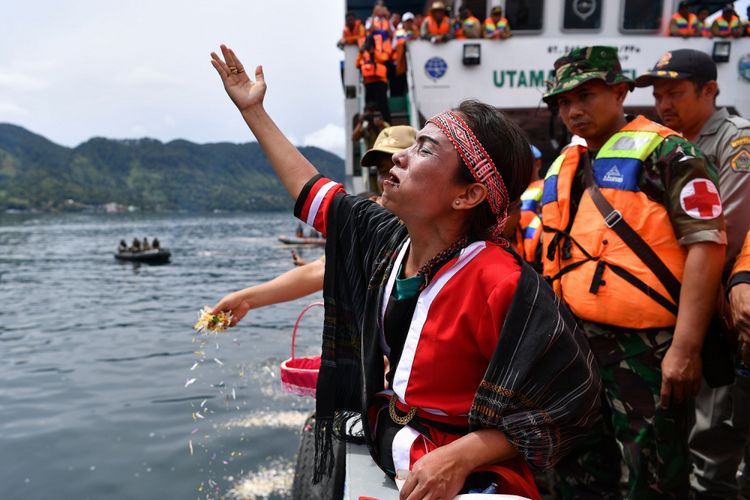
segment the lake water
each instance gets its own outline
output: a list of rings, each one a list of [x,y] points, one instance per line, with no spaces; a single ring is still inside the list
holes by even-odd
[[[209,338],[195,334],[192,328],[202,305],[212,305],[226,293],[264,281],[292,268],[289,249],[277,243],[276,235],[293,232],[297,224],[289,213],[261,213],[238,215],[0,215],[0,497],[14,499],[48,498],[69,499],[173,499],[268,496],[274,498],[287,496],[302,422],[313,406],[312,399],[288,395],[280,391],[278,364],[289,355],[289,342],[296,317],[305,305],[320,298],[320,294],[251,312],[237,328]],[[117,262],[112,254],[121,238],[129,242],[135,237],[158,237],[173,253],[171,265],[142,266]],[[303,355],[319,352],[322,308],[315,308],[305,317],[297,344]],[[322,248],[302,251],[305,258],[317,258]]]

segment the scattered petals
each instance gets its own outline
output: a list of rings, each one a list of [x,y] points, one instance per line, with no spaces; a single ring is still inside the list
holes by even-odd
[[[232,323],[232,313],[222,311],[216,314],[211,314],[208,307],[204,307],[200,312],[199,320],[194,324],[194,329],[200,332],[223,332]]]

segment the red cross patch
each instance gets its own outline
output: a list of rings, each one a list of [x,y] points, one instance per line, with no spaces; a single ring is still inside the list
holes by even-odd
[[[682,208],[691,218],[698,219],[712,219],[718,217],[722,212],[722,206],[718,191],[715,185],[709,179],[694,179],[686,184],[681,191],[680,196],[680,203]]]

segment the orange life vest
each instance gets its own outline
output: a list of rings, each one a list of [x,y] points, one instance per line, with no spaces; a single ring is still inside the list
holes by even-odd
[[[474,16],[470,16],[463,20],[459,20],[455,25],[454,36],[455,39],[465,39],[466,35],[464,31],[464,27],[469,28],[474,26],[478,26],[480,35],[481,35],[481,24],[478,18]]]
[[[540,215],[540,205],[543,189],[543,180],[538,180],[531,183],[527,189],[521,196],[520,214],[516,230],[516,248],[519,254],[528,262],[532,264],[541,263],[537,257],[537,250],[541,241],[542,227],[542,221]]]
[[[720,16],[714,21],[718,27],[718,37],[729,37],[733,36],[733,32],[739,25],[739,20],[736,16],[732,16],[728,22],[723,16]]]
[[[365,30],[363,25],[360,20],[356,20],[353,29],[350,30],[348,26],[344,25],[342,40],[344,45],[355,45],[359,43],[361,39],[365,36]]]
[[[444,35],[450,33],[450,22],[447,16],[443,17],[443,18],[439,25],[436,20],[430,15],[428,15],[424,22],[427,23],[427,35]]]
[[[740,272],[750,272],[750,233],[749,231],[745,240],[742,248],[736,259],[735,263],[732,270],[733,275]]]
[[[383,36],[383,38],[387,38],[390,36],[391,28],[390,20],[388,18],[380,17],[375,17],[370,19],[370,25],[368,29],[368,33],[379,34]]]
[[[356,63],[360,70],[365,84],[381,81],[382,82],[387,82],[387,68],[385,64],[391,57],[391,44],[389,39],[385,39],[379,34],[373,34],[373,47],[371,51],[360,51],[358,58]],[[360,46],[361,48],[365,40],[362,40]]]
[[[486,19],[484,23],[485,37],[488,38],[501,38],[503,33],[508,29],[509,24],[507,18],[503,17],[496,23],[491,16]]]
[[[676,305],[661,282],[605,221],[586,189],[583,193],[574,220],[570,220],[571,190],[581,155],[587,153],[584,147],[575,145],[566,148],[551,166],[545,179],[542,200],[542,215],[544,230],[542,258],[545,276],[576,316],[584,320],[636,329],[673,327],[676,321]],[[602,194],[632,228],[651,248],[681,283],[687,251],[678,244],[668,213],[663,205],[648,198],[637,186],[644,160],[669,136],[680,134],[639,116],[610,138],[598,153],[593,163],[593,177]]]
[[[686,20],[678,11],[670,18],[676,22],[678,34],[681,36],[694,36],[697,32],[697,28],[698,20],[696,15],[692,13],[688,13],[688,17]]]

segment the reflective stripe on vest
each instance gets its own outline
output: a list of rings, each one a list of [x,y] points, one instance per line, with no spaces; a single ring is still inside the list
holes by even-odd
[[[507,18],[501,18],[496,24],[492,17],[488,17],[485,21],[485,32],[488,36],[492,36],[495,31],[503,32],[507,29],[508,23]]]
[[[673,15],[672,18],[676,23],[679,34],[683,36],[693,36],[696,32],[697,22],[697,17],[692,13],[688,13],[688,19],[686,19],[678,12]]]
[[[542,212],[545,235],[542,239],[544,274],[578,318],[633,329],[673,327],[676,321],[675,306],[661,282],[606,223],[587,190],[583,192],[574,221],[569,221],[571,191],[582,154],[588,154],[582,146],[572,146],[563,151],[550,168],[545,179]],[[678,243],[666,208],[640,191],[638,182],[644,162],[666,137],[677,133],[640,116],[610,138],[598,153],[592,168],[594,180],[607,200],[654,251],[680,282],[684,269],[685,251]]]

